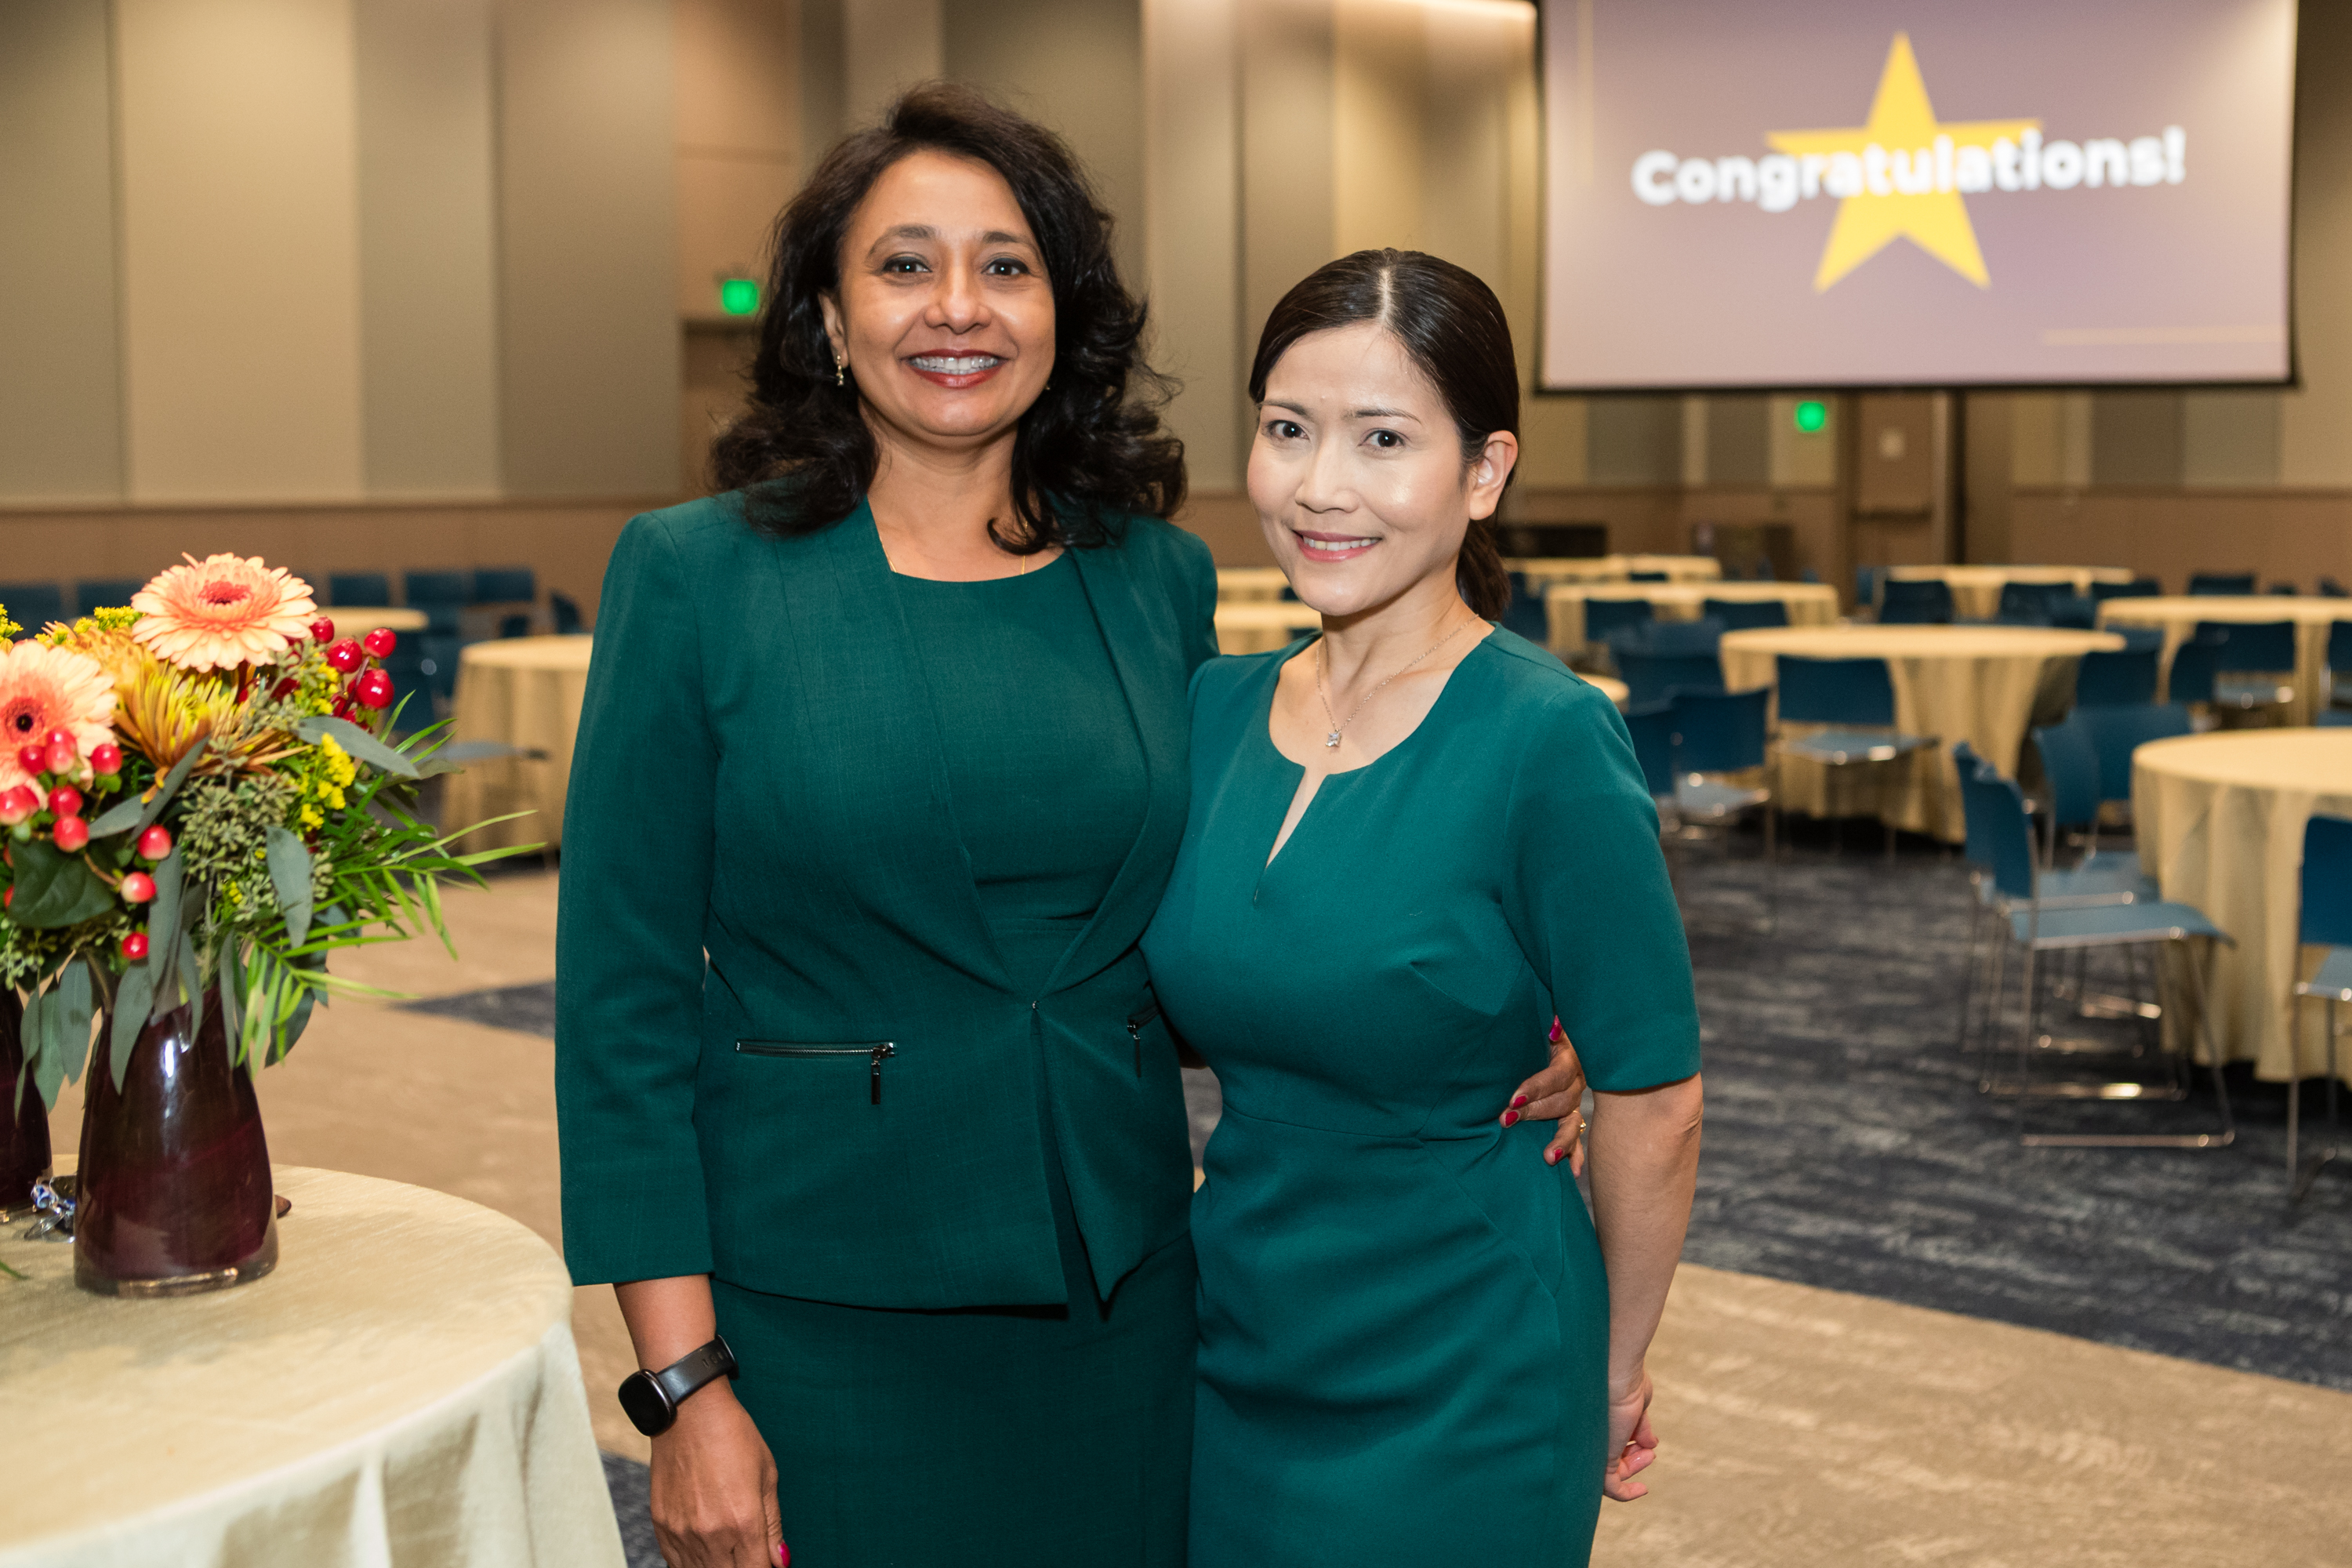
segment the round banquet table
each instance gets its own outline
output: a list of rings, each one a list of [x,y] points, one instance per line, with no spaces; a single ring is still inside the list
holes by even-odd
[[[1622,583],[1630,581],[1632,573],[1664,573],[1670,582],[1706,582],[1720,579],[1721,563],[1712,556],[1641,554],[1619,554],[1590,558],[1507,558],[1506,568],[1520,574],[1534,591],[1540,592],[1550,584],[1567,582]]]
[[[270,1276],[223,1292],[163,1300],[98,1298],[73,1286],[71,1246],[0,1237],[0,1257],[27,1279],[0,1278],[0,1402],[14,1433],[0,1523],[0,1568],[387,1568],[399,1563],[557,1564],[619,1568],[624,1553],[594,1442],[570,1321],[572,1290],[565,1267],[542,1239],[511,1219],[448,1194],[346,1173],[279,1166],[273,1179],[294,1206],[279,1224],[281,1259]]]
[[[566,791],[593,644],[591,637],[582,635],[502,639],[469,645],[462,651],[456,691],[453,742],[478,742],[517,747],[523,754],[475,761],[446,779],[443,822],[461,826],[519,811],[534,814],[495,825],[467,837],[460,847],[476,849],[536,843],[560,846]]]
[[[1599,689],[1617,706],[1623,707],[1630,698],[1630,688],[1622,681],[1608,676],[1594,674],[1582,674],[1579,677],[1588,684]]]
[[[1215,625],[1220,651],[1225,654],[1251,654],[1280,647],[1321,626],[1320,614],[1299,601],[1220,602],[1215,611]]]
[[[2312,595],[2180,595],[2108,600],[2100,609],[2099,625],[2159,628],[2164,634],[2159,691],[2168,690],[2170,664],[2179,647],[2191,637],[2200,620],[2241,624],[2284,621],[2295,622],[2297,653],[2290,722],[2308,726],[2324,700],[2326,689],[2326,647],[2332,625],[2338,619],[2352,621],[2352,601]]]
[[[2068,584],[2077,595],[2088,595],[2093,583],[2121,584],[2134,581],[2134,573],[2127,568],[2039,565],[1946,565],[1895,566],[1886,574],[1895,581],[1944,581],[1951,589],[1956,615],[1965,619],[1988,620],[1997,614],[2002,588],[2009,583]]]
[[[2297,939],[2304,832],[2314,814],[2352,816],[2352,729],[2221,731],[2143,743],[2133,753],[2133,811],[2140,863],[2158,881],[2165,898],[2196,907],[2235,940],[2217,951],[2209,997],[2216,1039],[2227,1060],[2253,1060],[2261,1079],[2284,1082],[2291,1058],[2290,987],[2316,968],[2316,954],[2304,965]],[[2307,1003],[2301,1077],[2325,1074],[2326,1054],[2321,1009]],[[2352,1079],[2352,1063],[2339,1055],[2339,1068]]]
[[[1252,568],[1217,568],[1218,598],[1220,603],[1278,601],[1288,583],[1286,574],[1276,566]]]
[[[1791,626],[1830,625],[1837,621],[1839,605],[1836,591],[1824,584],[1715,582],[1704,583],[1555,584],[1545,594],[1550,648],[1564,658],[1582,651],[1587,640],[1584,632],[1584,605],[1591,600],[1638,600],[1649,603],[1656,618],[1695,620],[1702,616],[1704,602],[1710,598],[1737,603],[1780,602],[1785,605]]]
[[[376,628],[391,629],[399,635],[423,632],[429,624],[428,617],[423,611],[402,606],[326,606],[319,613],[335,622],[338,637],[359,637]]]
[[[1724,634],[1719,653],[1728,691],[1742,691],[1775,684],[1777,656],[1885,658],[1889,668],[1900,731],[1937,738],[1935,749],[1837,782],[1838,797],[1848,803],[1874,778],[1880,793],[1867,803],[1882,820],[1951,842],[1962,842],[1966,830],[1950,747],[1964,739],[2004,773],[2014,778],[2024,737],[2034,723],[2055,721],[2071,706],[2074,674],[2082,653],[2120,647],[2120,639],[2109,634],[2040,627],[1853,625],[1737,631]],[[1829,769],[1792,757],[1779,764],[1781,805],[1816,816],[1832,816]]]

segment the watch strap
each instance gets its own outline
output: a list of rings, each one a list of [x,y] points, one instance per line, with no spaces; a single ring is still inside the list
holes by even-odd
[[[674,1410],[687,1398],[719,1377],[737,1375],[737,1362],[722,1336],[716,1336],[709,1342],[652,1375]]]

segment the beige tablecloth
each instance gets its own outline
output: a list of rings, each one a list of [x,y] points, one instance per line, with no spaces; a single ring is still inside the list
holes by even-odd
[[[1839,605],[1836,591],[1824,584],[1717,582],[1700,584],[1556,584],[1545,593],[1550,648],[1566,658],[1585,647],[1584,605],[1590,599],[1648,601],[1657,619],[1696,620],[1702,616],[1704,602],[1709,598],[1743,603],[1779,601],[1786,605],[1791,626],[1830,625],[1837,621]]]
[[[2285,621],[2296,622],[2296,662],[2290,720],[2295,725],[2310,725],[2327,692],[2326,647],[2332,625],[2338,619],[2352,620],[2352,601],[2317,596],[2261,595],[2177,596],[2112,599],[2100,607],[2100,625],[2160,628],[2166,636],[2160,660],[2160,692],[2167,691],[2172,658],[2179,646],[2192,636],[2200,620],[2242,624]]]
[[[447,780],[443,821],[458,826],[517,811],[534,814],[497,825],[465,839],[460,847],[472,849],[534,843],[560,846],[565,797],[593,643],[587,635],[504,639],[470,645],[462,653],[455,702],[454,742],[487,742],[514,746],[532,754],[473,762]]]
[[[1287,584],[1287,577],[1278,567],[1222,568],[1217,569],[1219,603],[1278,601]]]
[[[2076,595],[2088,595],[2092,583],[2129,583],[2136,575],[2128,568],[2040,565],[1944,565],[1894,566],[1886,574],[1890,579],[1905,581],[1944,581],[1951,588],[1956,616],[1969,619],[1990,619],[1997,612],[2002,588],[2009,583],[2068,584]]]
[[[2143,868],[2158,879],[2165,897],[2196,907],[2236,941],[2218,952],[2210,996],[2215,1035],[2226,1059],[2254,1060],[2258,1078],[2282,1081],[2290,1075],[2289,987],[2317,967],[2317,949],[2306,963],[2296,942],[2304,830],[2313,814],[2352,816],[2352,730],[2222,731],[2147,742],[2133,752],[2134,826]],[[2325,1072],[2324,1008],[2306,1002],[2302,1075]],[[2352,1079],[2352,1062],[2339,1055],[2339,1067]]]
[[[1900,730],[1938,738],[1936,750],[1872,770],[1850,769],[1832,784],[1827,769],[1795,759],[1783,763],[1780,785],[1785,806],[1815,815],[1876,815],[1898,826],[1958,843],[1965,837],[1962,806],[1949,748],[1963,740],[2013,778],[2025,735],[2033,723],[2054,721],[2071,706],[2074,673],[2083,652],[2120,647],[2113,635],[2072,630],[1998,626],[1842,626],[1737,631],[1723,636],[1720,655],[1728,690],[1740,691],[1775,684],[1777,657],[1783,653],[1813,658],[1884,658],[1888,663]]]
[[[361,637],[371,630],[382,627],[404,635],[421,632],[428,626],[428,617],[423,611],[403,607],[381,606],[327,606],[320,613],[334,621],[339,637]]]
[[[1621,583],[1630,581],[1632,572],[1664,573],[1670,582],[1710,582],[1720,578],[1721,563],[1711,556],[1617,554],[1592,558],[1506,558],[1506,567],[1523,575],[1533,591],[1540,592],[1550,584],[1567,582]]]
[[[1255,601],[1239,603],[1221,602],[1215,610],[1215,625],[1221,653],[1229,654],[1256,653],[1284,647],[1304,633],[1319,629],[1321,623],[1319,613],[1297,601]]]
[[[0,1257],[29,1279],[0,1279],[0,1403],[10,1440],[0,1524],[0,1568],[386,1568],[415,1563],[619,1568],[623,1552],[594,1443],[570,1323],[572,1289],[563,1265],[543,1241],[518,1223],[466,1201],[414,1186],[331,1172],[281,1166],[274,1179],[294,1209],[279,1225],[281,1260],[269,1277],[226,1291],[179,1300],[131,1300],[89,1296],[73,1286],[70,1246],[0,1237]]]
[[[1580,678],[1601,691],[1616,705],[1622,707],[1630,698],[1630,688],[1622,681],[1610,677],[1595,674],[1584,674]]]

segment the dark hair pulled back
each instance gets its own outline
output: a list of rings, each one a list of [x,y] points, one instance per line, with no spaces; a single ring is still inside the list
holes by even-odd
[[[1421,251],[1362,250],[1327,264],[1291,289],[1271,312],[1261,337],[1247,384],[1253,404],[1263,400],[1271,371],[1292,344],[1309,333],[1370,321],[1390,333],[1435,386],[1455,423],[1465,465],[1476,460],[1489,437],[1499,431],[1517,435],[1519,384],[1507,319],[1493,291],[1475,273]],[[1492,517],[1471,520],[1457,563],[1457,586],[1466,603],[1482,617],[1498,620],[1511,605],[1511,589]]]
[[[748,410],[715,443],[710,473],[718,489],[745,489],[750,521],[772,533],[806,534],[833,525],[853,511],[872,483],[880,457],[855,383],[839,386],[820,300],[839,289],[842,247],[856,210],[886,170],[914,152],[930,150],[982,163],[1005,179],[1037,242],[1055,302],[1055,359],[1049,386],[1021,418],[1014,442],[1012,477],[1016,518],[990,531],[1003,547],[1024,554],[1058,544],[1086,548],[1110,542],[1109,513],[1172,514],[1186,494],[1181,445],[1159,421],[1173,386],[1140,357],[1147,311],[1118,277],[1110,243],[1112,224],[1075,156],[1059,136],[959,85],[932,81],[905,92],[879,124],[837,142],[779,217]]]

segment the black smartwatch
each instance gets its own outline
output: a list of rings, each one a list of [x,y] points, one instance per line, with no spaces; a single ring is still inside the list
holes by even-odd
[[[657,1373],[640,1370],[624,1381],[617,1391],[620,1405],[637,1430],[649,1436],[659,1436],[675,1425],[678,1407],[687,1398],[721,1375],[731,1379],[738,1374],[738,1363],[722,1337],[716,1338]]]

